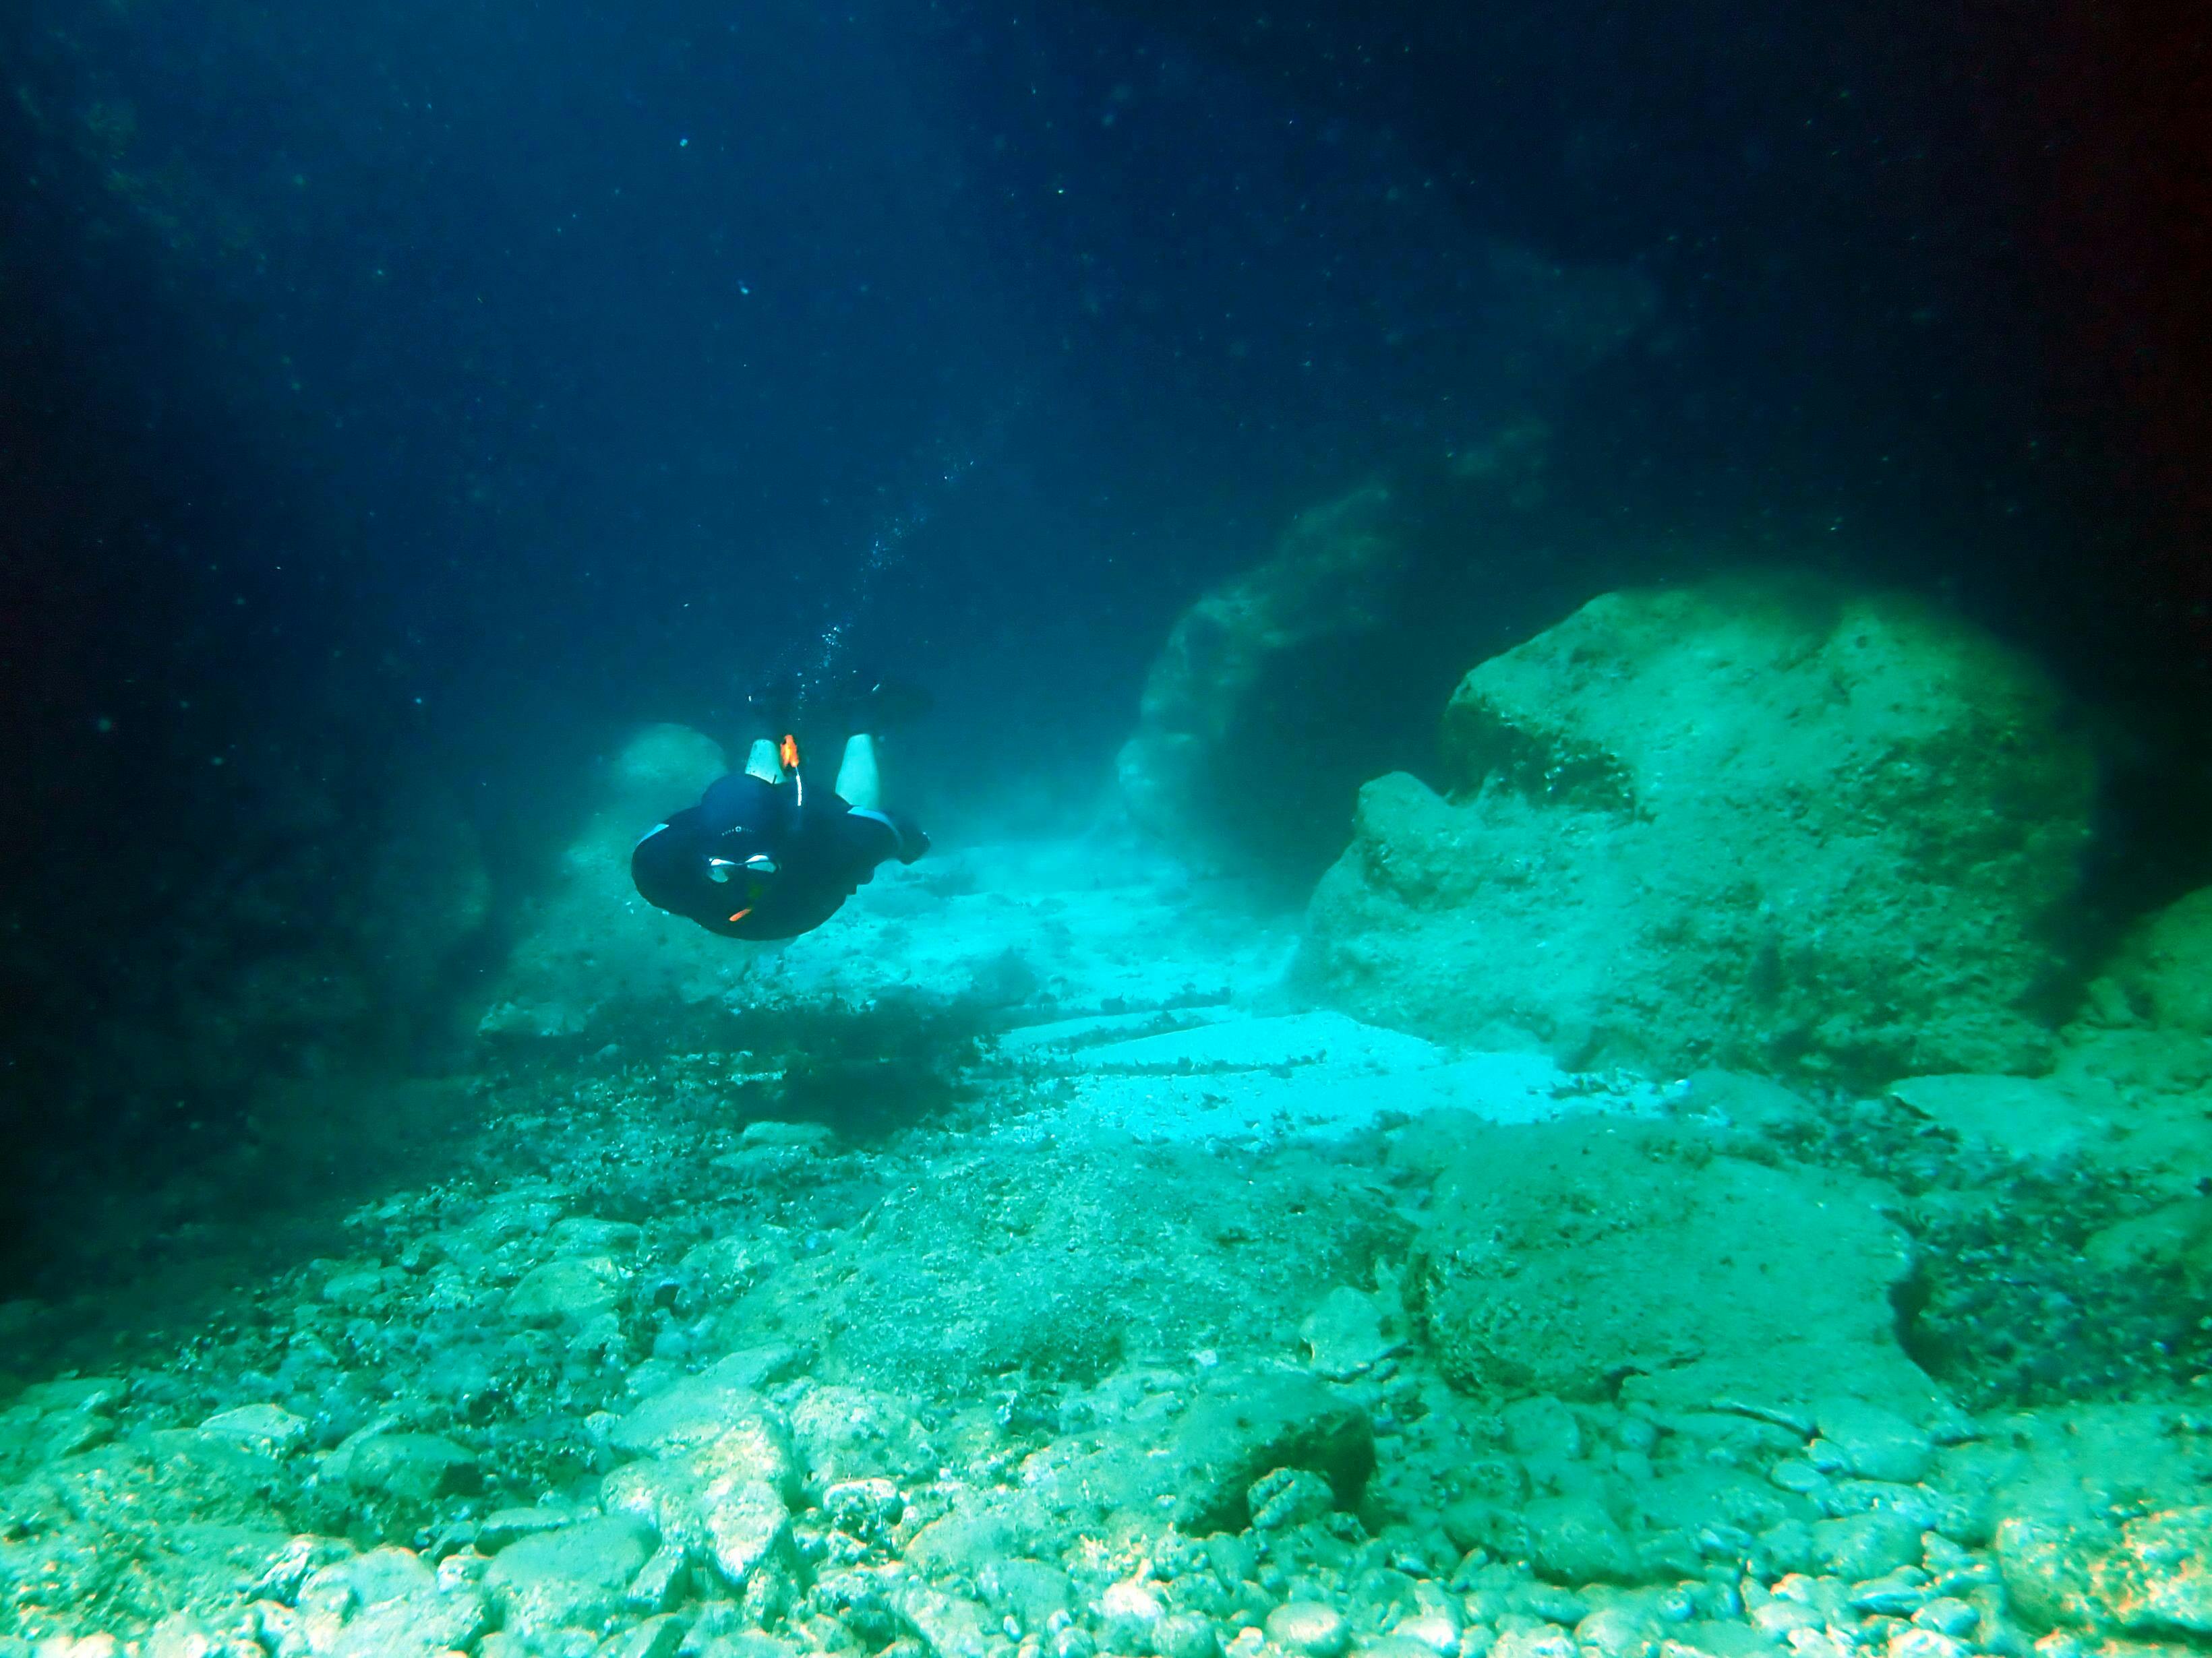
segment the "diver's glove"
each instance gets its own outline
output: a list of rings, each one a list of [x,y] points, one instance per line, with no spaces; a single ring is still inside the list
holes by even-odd
[[[913,865],[928,852],[931,843],[927,835],[905,817],[875,808],[852,807],[848,809],[851,817],[868,819],[881,824],[890,832],[893,842],[890,856],[904,865]]]
[[[927,834],[908,818],[887,813],[897,835],[899,843],[896,856],[902,864],[910,865],[917,862],[930,851],[931,842]]]

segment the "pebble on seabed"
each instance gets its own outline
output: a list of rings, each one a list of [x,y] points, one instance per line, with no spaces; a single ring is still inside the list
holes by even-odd
[[[1290,1601],[1271,1611],[1264,1622],[1267,1637],[1285,1651],[1301,1655],[1301,1658],[1340,1658],[1350,1644],[1350,1628],[1342,1615],[1328,1606],[1315,1601]]]

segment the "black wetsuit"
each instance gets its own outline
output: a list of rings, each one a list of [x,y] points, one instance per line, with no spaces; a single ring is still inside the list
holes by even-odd
[[[651,904],[727,937],[773,941],[795,937],[821,925],[886,859],[912,864],[927,852],[929,841],[918,828],[892,814],[853,808],[832,791],[793,780],[775,785],[748,774],[734,774],[710,785],[699,805],[677,812],[636,843],[631,870],[637,890]]]

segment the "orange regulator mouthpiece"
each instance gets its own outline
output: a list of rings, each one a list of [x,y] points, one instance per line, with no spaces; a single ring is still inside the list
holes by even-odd
[[[788,771],[795,771],[800,768],[800,755],[799,747],[794,735],[787,733],[781,738],[779,748],[779,756],[781,766]]]

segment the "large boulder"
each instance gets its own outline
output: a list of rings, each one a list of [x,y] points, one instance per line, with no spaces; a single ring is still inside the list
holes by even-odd
[[[628,1006],[675,1007],[711,1000],[732,987],[750,966],[750,951],[646,904],[630,881],[629,857],[635,842],[668,814],[696,802],[706,786],[730,768],[719,744],[680,725],[657,725],[642,728],[620,750],[606,770],[598,803],[560,858],[554,880],[533,903],[504,968],[481,1024],[487,1034],[507,1035],[576,1035],[601,1026],[609,1012]]]
[[[1490,1046],[1538,1046],[1578,1066],[1619,1063],[1677,1075],[1703,1064],[1796,1068],[1863,1082],[1937,1070],[2035,1072],[2048,1066],[2051,1039],[2039,1011],[2064,969],[2046,930],[2071,899],[2088,829],[2095,767],[2050,683],[2030,663],[1957,619],[1904,595],[1850,592],[1808,578],[1741,577],[1686,588],[1612,593],[1467,675],[1445,713],[1445,795],[1403,774],[1382,776],[1362,790],[1352,844],[1316,889],[1304,965],[1339,1006],[1369,1019]]]
[[[1540,1125],[1494,1126],[1437,1119],[1400,1147],[1399,1157],[1436,1179],[1410,1281],[1424,1335],[1437,1363],[1455,1384],[1490,1396],[1545,1395],[1590,1401],[1618,1396],[1676,1408],[1699,1408],[1718,1400],[1785,1411],[1840,1395],[1916,1415],[1931,1407],[1938,1391],[1899,1346],[1892,1297],[1911,1266],[1908,1240],[1881,1214],[1883,1189],[1822,1172],[1771,1167],[1727,1156],[1665,1129],[1601,1117]]]
[[[1117,767],[1122,798],[1133,818],[1201,868],[1243,863],[1270,829],[1312,827],[1328,841],[1323,859],[1340,846],[1346,805],[1357,779],[1336,775],[1339,757],[1355,764],[1378,691],[1369,660],[1398,614],[1411,556],[1405,528],[1387,488],[1370,483],[1297,518],[1266,562],[1206,592],[1179,616],[1146,676],[1137,730],[1120,751]]]
[[[2191,892],[2145,920],[2127,938],[2107,969],[2110,984],[2134,1021],[2185,1037],[2212,1038],[2212,886]]]
[[[1121,791],[1132,819],[1194,867],[1304,888],[1343,849],[1358,786],[1384,769],[1426,767],[1432,758],[1429,711],[1468,662],[1513,640],[1572,585],[1575,564],[1613,545],[1612,529],[1594,538],[1580,504],[1550,488],[1553,416],[1583,375],[1638,337],[1658,315],[1658,292],[1643,274],[1625,267],[1562,263],[1513,243],[1492,242],[1458,272],[1459,299],[1483,319],[1452,341],[1464,394],[1435,436],[1437,449],[1296,517],[1262,562],[1200,594],[1175,623],[1146,677],[1138,725],[1119,756]]]

